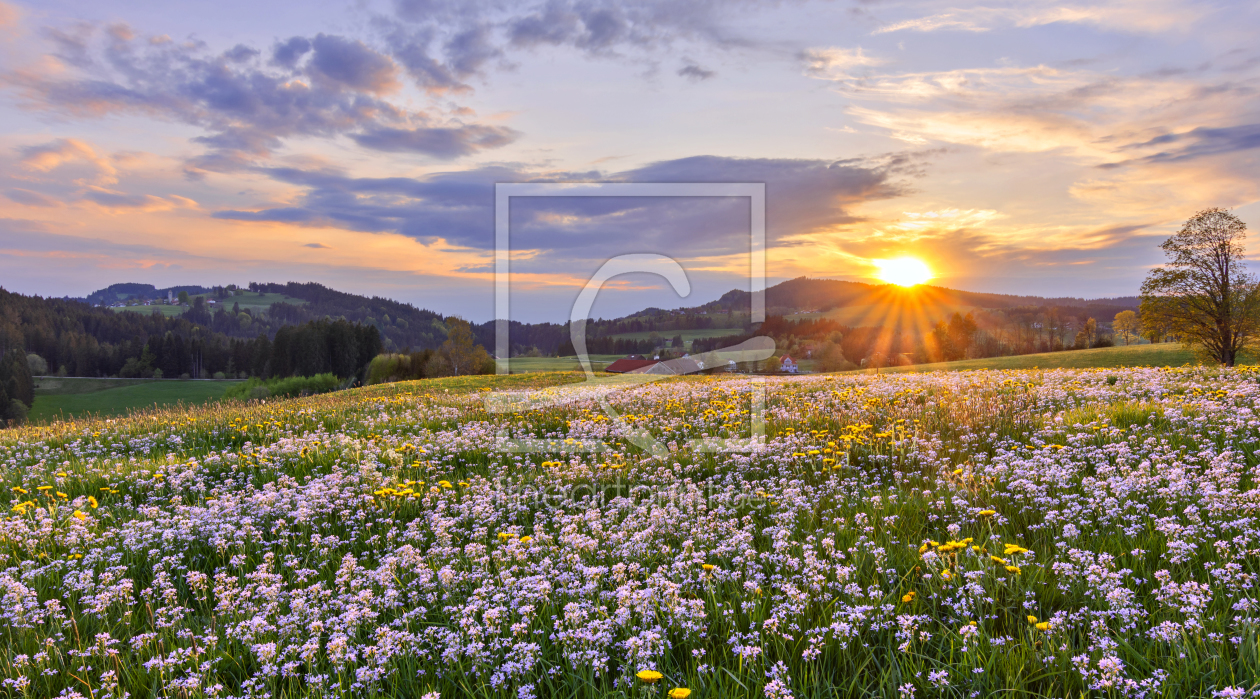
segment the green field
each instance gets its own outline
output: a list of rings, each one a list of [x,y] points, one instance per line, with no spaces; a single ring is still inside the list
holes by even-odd
[[[306,301],[276,293],[269,293],[261,294],[247,291],[241,296],[232,296],[222,299],[217,298],[212,294],[203,294],[190,296],[190,303],[201,297],[208,301],[213,300],[217,303],[211,308],[225,307],[230,310],[234,304],[239,304],[241,311],[248,310],[255,314],[266,310],[274,303],[283,302],[295,305],[306,305]],[[183,305],[164,305],[134,306],[111,309],[118,312],[126,311],[130,312],[151,313],[156,310],[166,316],[172,317],[182,315],[187,309]]]
[[[692,340],[704,338],[735,336],[745,333],[744,328],[709,328],[707,329],[694,329],[666,331],[647,331],[615,334],[610,336],[619,339],[644,340],[651,339],[654,335],[662,340],[668,340],[677,335],[681,335],[684,341],[688,343]]]
[[[30,422],[49,423],[59,419],[83,417],[93,415],[105,417],[123,415],[135,410],[181,403],[191,405],[219,399],[235,381],[132,379],[113,379],[36,377],[36,399],[29,416]]]
[[[881,370],[898,372],[949,371],[988,369],[1114,368],[1150,366],[1180,366],[1200,363],[1193,351],[1178,343],[1160,343],[1090,349],[955,361],[889,368]]]
[[[499,364],[510,363],[510,372],[514,374],[521,373],[550,372],[557,371],[576,371],[580,369],[579,363],[575,357],[518,357],[507,360],[499,360]],[[593,370],[599,371],[608,364],[621,358],[621,355],[590,355]]]

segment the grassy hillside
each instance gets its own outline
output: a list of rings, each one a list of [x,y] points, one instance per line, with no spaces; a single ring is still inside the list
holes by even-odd
[[[677,335],[681,335],[684,341],[689,341],[702,338],[723,337],[739,335],[746,331],[741,328],[709,328],[705,329],[670,330],[634,332],[616,334],[611,336],[620,339],[646,340],[655,335],[663,339],[669,339]]]
[[[510,370],[512,374],[526,373],[566,371],[576,371],[580,369],[580,365],[575,357],[518,357],[505,361],[510,362]],[[622,355],[590,355],[592,369],[598,371],[612,362],[620,359]],[[500,360],[500,364],[505,363],[504,359]]]
[[[29,417],[32,422],[47,423],[64,418],[98,415],[104,417],[122,415],[134,410],[181,403],[191,405],[219,399],[234,381],[205,381],[138,379],[110,379],[42,377],[36,379],[36,399]]]
[[[881,371],[915,372],[945,370],[949,371],[987,369],[1110,368],[1152,366],[1179,366],[1199,363],[1198,359],[1191,350],[1178,343],[1160,343],[1079,350],[935,363],[885,369]]]
[[[266,311],[273,303],[283,302],[295,305],[306,305],[306,301],[277,293],[259,293],[246,291],[242,296],[231,296],[221,299],[210,293],[190,296],[190,304],[200,297],[215,301],[214,309],[225,307],[230,310],[234,304],[239,304],[241,311],[249,310],[256,315],[260,312]],[[155,305],[151,306],[135,306],[116,308],[111,309],[117,312],[138,312],[147,314],[152,313],[155,308],[165,316],[179,316],[186,311],[187,307],[176,305]]]

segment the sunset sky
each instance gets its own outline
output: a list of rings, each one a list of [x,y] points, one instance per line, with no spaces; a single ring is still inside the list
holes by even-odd
[[[0,287],[28,294],[81,296],[113,283],[192,284],[315,281],[346,291],[389,297],[479,321],[492,317],[495,183],[533,181],[766,182],[770,282],[804,275],[869,281],[884,260],[910,255],[927,262],[941,286],[1005,293],[1097,297],[1135,294],[1147,268],[1163,259],[1156,245],[1198,208],[1229,206],[1255,231],[1260,225],[1260,54],[1257,3],[1145,1],[1064,3],[584,1],[500,2],[186,2],[47,0],[0,5],[0,205]],[[584,280],[612,255],[651,251],[677,257],[692,278],[692,296],[682,299],[650,278],[629,278],[603,295],[595,315],[614,316],[649,305],[695,305],[747,284],[748,204],[725,200],[548,199],[513,205],[514,319],[562,321]]]

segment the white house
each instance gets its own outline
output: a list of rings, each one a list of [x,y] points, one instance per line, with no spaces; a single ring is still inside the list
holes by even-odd
[[[786,373],[798,373],[798,364],[788,355],[784,355],[781,360],[780,371]]]

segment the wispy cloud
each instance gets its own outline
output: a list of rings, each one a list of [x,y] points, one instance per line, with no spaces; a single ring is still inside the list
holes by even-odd
[[[872,34],[883,34],[904,31],[922,32],[951,31],[979,32],[1009,28],[1026,28],[1058,23],[1087,24],[1129,33],[1149,33],[1177,30],[1185,31],[1207,13],[1186,3],[1169,0],[1113,0],[1109,2],[1076,5],[1038,2],[1019,2],[1007,7],[991,7],[951,8],[943,12],[891,22],[876,29]]]

